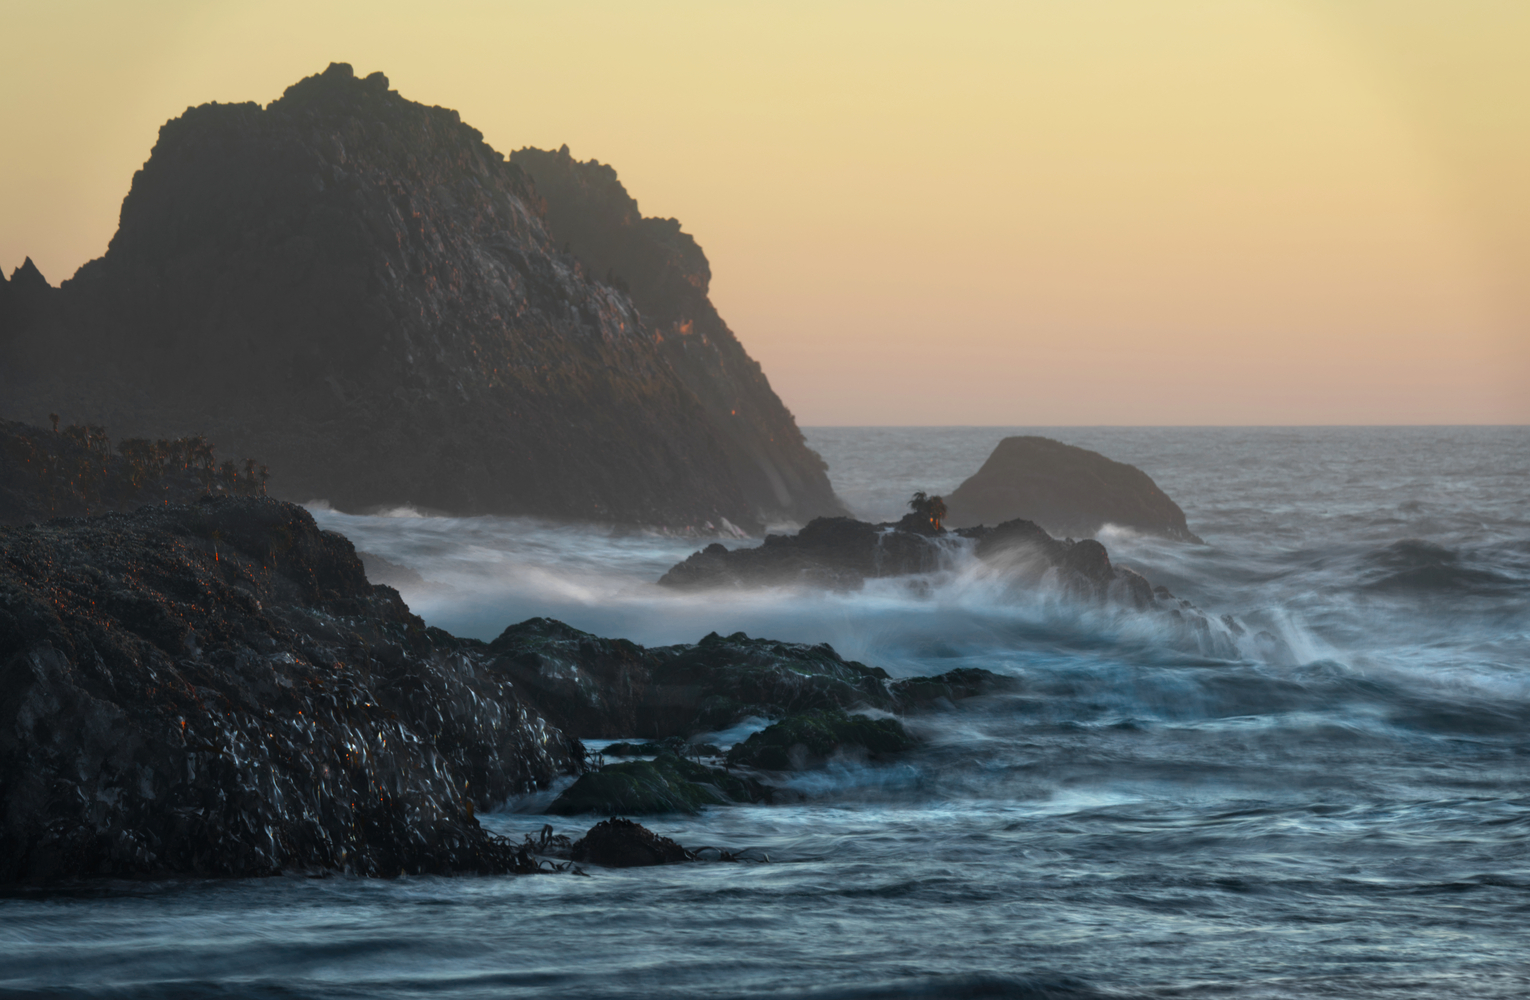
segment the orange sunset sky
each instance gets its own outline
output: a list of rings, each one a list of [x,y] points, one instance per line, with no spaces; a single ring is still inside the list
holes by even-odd
[[[453,2],[3,2],[7,52],[0,69],[0,265],[8,273],[30,254],[54,285],[107,247],[122,198],[164,121],[204,101],[268,101],[333,60],[385,72],[404,97],[457,109],[500,151],[561,145],[613,165],[646,214],[677,217],[709,253],[715,303],[802,424],[1270,424],[1530,422],[1530,3],[1520,0],[1017,0],[1004,3]]]

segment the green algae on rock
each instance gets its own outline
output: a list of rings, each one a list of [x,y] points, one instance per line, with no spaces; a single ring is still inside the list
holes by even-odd
[[[835,709],[806,712],[781,720],[734,746],[727,755],[727,765],[779,771],[808,769],[821,766],[836,754],[860,755],[873,759],[911,749],[918,744],[897,719],[851,715]]]
[[[651,761],[643,760],[628,761],[585,773],[558,797],[547,810],[553,815],[571,815],[591,813],[644,815],[668,813],[697,813],[703,806],[768,801],[770,790],[758,781],[732,774],[721,768],[711,768],[665,751]]]

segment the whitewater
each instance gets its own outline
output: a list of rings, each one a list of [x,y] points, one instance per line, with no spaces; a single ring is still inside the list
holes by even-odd
[[[692,642],[712,631],[817,643],[901,677],[976,666],[1019,678],[1018,690],[909,720],[926,745],[892,765],[836,765],[792,779],[801,801],[644,820],[681,843],[753,850],[771,863],[709,863],[557,876],[115,881],[0,896],[0,996],[201,997],[1522,997],[1530,993],[1530,427],[1494,428],[808,428],[839,495],[863,519],[896,519],[912,491],[949,492],[1009,433],[1040,433],[1144,468],[1181,507],[1205,545],[1184,545],[1109,527],[1099,535],[1113,558],[1203,609],[1231,641],[1216,647],[1192,644],[1162,616],[1079,604],[967,557],[959,548],[929,577],[875,580],[849,594],[787,588],[677,594],[654,583],[667,568],[708,542],[752,546],[758,539],[699,537],[502,518],[446,518],[403,509],[362,517],[311,504],[319,524],[418,574],[398,586],[427,623],[481,639],[534,615],[645,644]],[[543,816],[555,788],[479,818],[494,831],[517,839],[548,824],[575,837],[596,819]]]

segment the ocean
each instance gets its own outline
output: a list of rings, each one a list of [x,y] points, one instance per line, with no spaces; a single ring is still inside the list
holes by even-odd
[[[1139,466],[1184,508],[1201,547],[1106,528],[1100,536],[1114,558],[1215,616],[1280,641],[1212,656],[1147,614],[1087,607],[1025,588],[960,553],[930,578],[877,580],[854,594],[781,589],[681,595],[654,585],[665,569],[712,539],[498,518],[439,518],[408,510],[356,517],[311,504],[319,523],[421,576],[401,591],[428,623],[484,640],[534,614],[646,644],[695,641],[710,631],[831,644],[844,655],[907,677],[974,665],[1020,678],[1019,691],[910,720],[926,745],[893,765],[832,767],[793,779],[802,801],[644,820],[684,844],[768,852],[770,863],[709,863],[555,876],[122,881],[0,896],[0,996],[360,998],[637,997],[1526,997],[1530,982],[1530,428],[983,428],[807,428],[841,497],[863,518],[894,519],[913,490],[949,492],[1009,433],[1040,433]],[[575,837],[595,820],[545,816],[546,792],[479,818],[515,839],[548,823]]]

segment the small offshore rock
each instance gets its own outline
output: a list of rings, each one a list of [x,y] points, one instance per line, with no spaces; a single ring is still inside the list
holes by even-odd
[[[573,861],[615,868],[650,866],[675,863],[692,860],[690,853],[674,840],[656,834],[634,821],[621,818],[611,818],[595,825],[579,840],[573,844],[570,854]]]
[[[1201,541],[1188,527],[1183,510],[1142,470],[1089,450],[1039,436],[1016,436],[1003,439],[978,471],[945,497],[951,527],[961,527],[1019,519],[1034,521],[1051,533],[1076,537],[1091,536],[1107,523],[1197,544]]]

